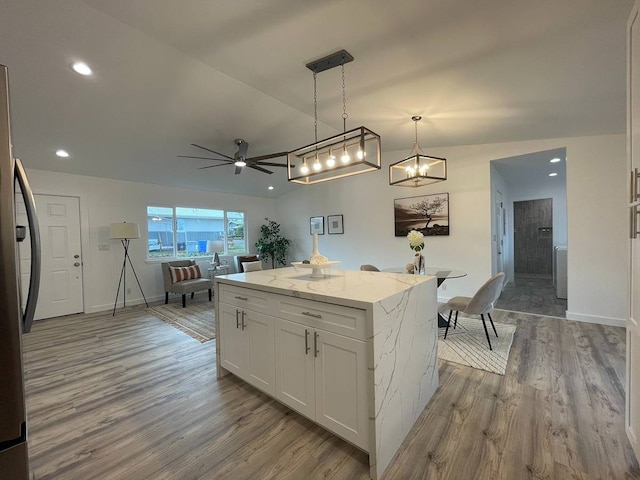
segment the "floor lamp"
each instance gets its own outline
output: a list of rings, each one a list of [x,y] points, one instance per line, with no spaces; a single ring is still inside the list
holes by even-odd
[[[128,253],[129,245],[131,239],[140,239],[140,231],[137,223],[129,223],[124,222],[120,223],[112,223],[110,226],[110,239],[120,239],[124,249],[124,255],[120,278],[116,295],[112,317],[115,316],[116,308],[121,285],[123,286],[123,308],[126,307],[126,265],[128,260],[147,307],[149,306],[132,263]]]

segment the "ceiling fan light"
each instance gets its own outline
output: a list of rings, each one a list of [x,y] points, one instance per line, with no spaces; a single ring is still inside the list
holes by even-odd
[[[242,167],[246,166],[246,162],[243,160],[238,160],[234,162],[234,165],[238,167]]]

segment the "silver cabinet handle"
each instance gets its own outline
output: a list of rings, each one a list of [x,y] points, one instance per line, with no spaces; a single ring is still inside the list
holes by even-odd
[[[640,177],[640,173],[638,168],[636,168],[631,172],[630,193],[630,202],[632,203],[640,199],[640,194],[638,191],[638,180]]]
[[[317,357],[319,352],[319,351],[317,348],[317,341],[319,337],[319,334],[316,332],[314,332],[314,357]]]
[[[248,299],[249,298],[240,296],[236,296],[233,298],[245,301],[248,300]]]
[[[236,328],[239,328],[240,324],[239,317],[239,311],[240,310],[236,309]]]
[[[310,312],[301,312],[303,316],[304,315],[309,316],[315,318],[322,318],[322,315],[318,314],[314,314]]]
[[[245,322],[245,311],[243,311],[241,312],[242,318],[242,330],[245,330],[246,327]]]
[[[310,348],[308,340],[309,332],[306,328],[305,331],[305,355],[309,354]]]
[[[630,238],[635,240],[640,233],[638,230],[638,216],[640,213],[638,210],[638,205],[630,207]]]

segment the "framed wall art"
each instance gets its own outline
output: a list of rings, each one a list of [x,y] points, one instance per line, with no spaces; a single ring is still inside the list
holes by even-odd
[[[343,219],[343,215],[327,215],[328,230],[328,234],[344,234]]]
[[[421,232],[427,236],[438,236],[449,235],[450,222],[449,219],[449,193],[435,194],[396,199],[394,201],[394,215],[395,237],[405,236],[412,230],[416,230]]]
[[[324,235],[324,217],[322,216],[319,216],[315,217],[311,217],[310,220],[310,234],[314,235],[312,234]]]

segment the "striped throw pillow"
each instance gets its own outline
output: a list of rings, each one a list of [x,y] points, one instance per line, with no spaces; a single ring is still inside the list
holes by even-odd
[[[193,266],[181,267],[169,267],[172,281],[173,284],[186,280],[197,279],[202,277],[200,269],[198,265],[191,265]]]

